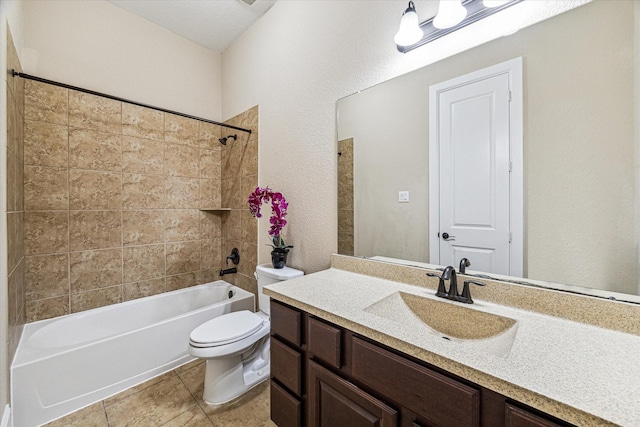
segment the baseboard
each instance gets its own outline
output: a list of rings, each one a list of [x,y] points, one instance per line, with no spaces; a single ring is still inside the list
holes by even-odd
[[[2,416],[2,420],[0,423],[0,427],[11,427],[11,409],[10,405],[6,405]]]

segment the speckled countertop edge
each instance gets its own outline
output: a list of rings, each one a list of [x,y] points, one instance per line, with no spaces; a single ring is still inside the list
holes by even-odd
[[[416,336],[409,331],[398,330],[398,325],[363,311],[365,307],[398,290],[419,294],[431,292],[429,286],[417,287],[413,285],[332,268],[328,270],[289,281],[268,286],[264,292],[276,299],[429,363],[535,408],[580,426],[626,425],[631,426],[640,425],[640,380],[640,363],[632,363],[640,358],[640,338],[636,336],[516,308],[506,307],[476,299],[475,308],[517,318],[519,322],[518,336],[507,359],[451,347],[428,337]],[[377,266],[370,264],[358,267],[375,274]],[[418,274],[424,283],[424,270],[418,269],[407,274]],[[624,364],[624,372],[615,368]]]

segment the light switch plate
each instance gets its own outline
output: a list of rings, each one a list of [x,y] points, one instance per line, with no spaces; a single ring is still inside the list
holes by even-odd
[[[399,191],[398,198],[398,202],[403,203],[408,203],[409,201],[409,191]]]

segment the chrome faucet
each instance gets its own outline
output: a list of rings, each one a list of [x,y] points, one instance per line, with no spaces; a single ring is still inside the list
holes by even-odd
[[[469,285],[474,284],[480,286],[485,286],[485,284],[481,282],[470,280],[464,281],[463,289],[462,293],[458,293],[457,286],[457,277],[454,266],[447,266],[441,276],[431,273],[427,273],[428,276],[433,277],[439,277],[439,284],[436,292],[436,296],[459,302],[471,304],[473,303],[470,292]],[[461,259],[461,270],[464,270],[462,261],[466,260],[465,266],[469,266],[470,264],[466,258]],[[449,288],[447,292],[444,281],[449,281]]]

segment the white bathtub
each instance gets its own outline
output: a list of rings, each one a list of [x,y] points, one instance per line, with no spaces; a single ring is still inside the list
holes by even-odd
[[[254,310],[254,295],[223,281],[210,283],[47,320],[30,323],[25,326],[11,369],[11,377],[13,425],[17,427],[28,427],[41,425],[138,384],[193,360],[187,352],[189,334],[194,328],[208,320],[226,313],[242,310]]]

